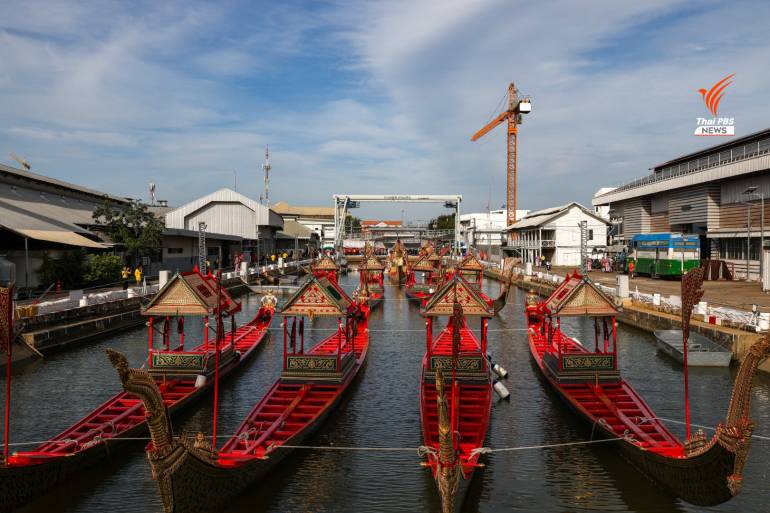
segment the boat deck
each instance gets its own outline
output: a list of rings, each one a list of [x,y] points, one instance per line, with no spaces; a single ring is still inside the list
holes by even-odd
[[[622,379],[613,383],[562,383],[554,384],[570,403],[594,423],[604,427],[617,437],[630,436],[641,447],[654,452],[671,457],[684,456],[682,444],[656,417],[653,411],[636,392],[630,384]],[[529,331],[530,346],[539,366],[547,373],[542,358],[548,346],[547,338],[538,330],[531,327]],[[562,354],[592,354],[580,342],[563,334],[557,330],[553,337],[553,350],[556,350],[558,339],[562,339]]]
[[[452,330],[451,325],[442,330],[438,337],[433,340],[431,351],[433,355],[448,356],[452,356]],[[468,327],[464,327],[461,331],[460,350],[461,353],[475,353],[480,354],[481,350],[481,346],[480,342],[472,331]]]
[[[264,457],[273,447],[282,445],[311,426],[327,411],[346,388],[364,361],[369,342],[368,322],[363,322],[358,324],[358,331],[352,342],[356,358],[354,369],[342,383],[304,383],[277,381],[252,411],[233,437],[224,445],[219,454],[218,463],[223,466],[236,466],[247,461]],[[305,353],[309,355],[324,355],[337,354],[338,340],[336,332]]]
[[[466,478],[478,462],[479,454],[471,454],[474,449],[482,447],[486,437],[491,411],[491,386],[489,382],[465,382],[458,380],[455,408],[459,441],[459,455]],[[421,392],[421,402],[424,445],[439,450],[438,412],[435,382],[431,380],[423,380]],[[432,355],[452,356],[452,328],[450,324],[433,342]],[[461,330],[460,353],[480,355],[481,350],[480,342],[469,328],[465,327]],[[448,382],[445,387],[445,395],[451,411],[451,386]],[[436,459],[428,458],[434,472],[436,468]],[[426,372],[427,359],[423,365],[423,372]],[[448,372],[445,378],[452,376]]]
[[[9,459],[11,465],[21,466],[44,462],[49,459],[70,456],[86,450],[108,439],[128,436],[131,431],[141,427],[146,420],[144,407],[141,400],[126,392],[121,392],[107,401],[69,428],[33,450],[19,452]],[[195,378],[159,380],[158,385],[170,413],[207,387],[195,388]],[[240,352],[242,362],[263,340],[272,317],[266,320],[254,320],[236,330],[235,337],[235,349]],[[202,344],[184,353],[206,353],[205,346]],[[227,347],[231,342],[232,338],[229,332],[224,340]],[[214,344],[209,343],[209,352],[214,352]]]

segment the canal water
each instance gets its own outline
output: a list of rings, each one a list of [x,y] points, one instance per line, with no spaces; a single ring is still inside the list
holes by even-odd
[[[743,492],[733,500],[716,508],[697,508],[672,498],[622,460],[610,445],[541,448],[487,455],[487,467],[476,474],[464,507],[466,512],[532,511],[547,512],[751,512],[764,510],[770,496],[766,485],[770,468],[770,442],[755,438],[745,471]],[[436,491],[428,471],[422,468],[416,451],[392,453],[325,451],[297,451],[228,508],[227,513],[298,512],[440,512]],[[418,386],[424,345],[424,324],[416,306],[406,301],[402,290],[387,286],[384,305],[372,314],[369,362],[337,411],[310,442],[316,446],[415,447],[421,444]],[[103,351],[109,347],[125,351],[133,364],[140,364],[145,353],[146,335],[140,328],[46,358],[13,379],[13,441],[46,440],[119,390],[118,380]],[[494,403],[487,445],[494,448],[549,445],[589,439],[591,430],[579,422],[541,383],[530,361],[522,312],[523,293],[515,289],[501,314],[490,321],[489,340],[494,359],[510,371],[505,384],[511,392],[511,401]],[[25,512],[162,512],[162,508],[143,450],[144,442],[137,442],[111,455],[110,460],[19,510]],[[623,325],[619,326],[619,360],[624,375],[661,417],[683,421],[682,368],[656,351],[652,335]],[[242,372],[233,376],[221,387],[220,433],[231,433],[278,376],[282,338],[278,329]],[[691,400],[694,423],[715,426],[725,415],[736,368],[726,369],[691,369]],[[758,377],[751,409],[760,435],[770,435],[770,378]],[[211,396],[174,422],[175,429],[211,431]],[[590,340],[593,327],[583,320],[568,320],[563,324],[582,340]],[[258,308],[258,297],[244,297],[240,323],[248,320]],[[329,324],[316,320],[310,334],[316,341],[328,333]],[[358,275],[342,277],[343,286],[352,291]],[[201,334],[188,321],[188,344]],[[485,283],[489,296],[498,294],[498,283]],[[683,426],[671,423],[672,430],[682,437]]]

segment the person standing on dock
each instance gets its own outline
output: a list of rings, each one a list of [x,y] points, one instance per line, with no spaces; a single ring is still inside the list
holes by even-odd
[[[136,284],[138,286],[140,285],[142,277],[142,266],[138,265],[135,270],[134,273]]]
[[[130,267],[128,266],[124,266],[121,271],[121,276],[123,283],[123,290],[127,290],[129,281],[130,273]]]
[[[628,264],[628,269],[629,279],[631,279],[634,277],[635,265],[633,260],[630,260]]]

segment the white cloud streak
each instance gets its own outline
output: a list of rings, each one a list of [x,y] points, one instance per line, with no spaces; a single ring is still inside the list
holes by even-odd
[[[468,138],[485,123],[511,80],[533,98],[534,110],[520,130],[520,206],[534,209],[574,200],[587,203],[595,189],[639,177],[653,164],[709,143],[693,137],[694,118],[704,113],[697,91],[732,71],[738,74],[721,107],[735,117],[740,134],[764,127],[770,43],[764,35],[769,6],[700,2],[697,12],[690,2],[660,0],[632,3],[605,0],[593,3],[432,0],[318,4],[148,3],[130,7],[121,2],[7,2],[0,5],[0,110],[6,128],[0,131],[0,155],[12,150],[25,156],[38,171],[117,194],[143,196],[148,181],[157,182],[159,192],[177,204],[231,182],[233,169],[239,172],[239,190],[258,196],[258,171],[264,144],[271,143],[274,170],[271,197],[299,203],[326,203],[334,192],[462,192],[465,211],[483,208],[492,189],[492,207],[504,202],[504,132],[499,128],[474,144]],[[369,210],[375,215],[386,215],[382,208]]]

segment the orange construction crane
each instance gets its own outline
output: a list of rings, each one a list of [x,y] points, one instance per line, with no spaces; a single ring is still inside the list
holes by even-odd
[[[507,212],[507,225],[516,223],[517,197],[517,125],[521,124],[523,114],[531,113],[531,103],[529,98],[520,98],[515,86],[512,82],[508,88],[508,108],[471,137],[471,141],[476,141],[504,121],[508,121],[507,140],[507,198],[506,202]]]

